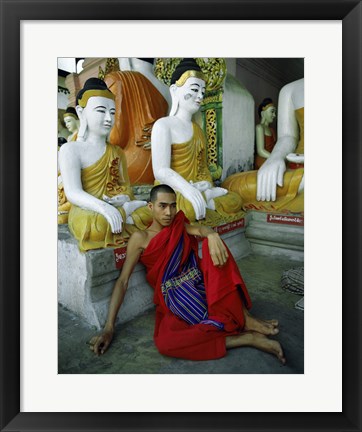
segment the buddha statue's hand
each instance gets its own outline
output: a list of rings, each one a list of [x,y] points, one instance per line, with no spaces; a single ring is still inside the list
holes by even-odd
[[[121,194],[110,197],[106,196],[108,195],[103,195],[103,200],[109,204],[110,204],[116,207],[120,207],[124,205],[125,203],[130,201],[130,197],[127,195]]]
[[[286,166],[283,158],[278,158],[271,155],[260,168],[257,173],[257,201],[276,201],[276,196],[277,184],[281,187],[283,186],[283,179],[286,168]]]
[[[102,214],[110,225],[112,233],[117,234],[121,233],[122,231],[123,222],[122,217],[120,213],[117,209],[117,208],[112,205],[110,205],[105,203],[102,207]]]
[[[190,202],[193,207],[195,214],[196,220],[200,220],[205,218],[206,216],[206,203],[204,198],[199,190],[198,190],[192,185],[186,183],[182,188],[183,189],[179,192]]]
[[[201,192],[203,192],[207,190],[212,188],[213,187],[211,183],[208,181],[204,181],[194,182],[190,181],[190,184],[194,187]]]

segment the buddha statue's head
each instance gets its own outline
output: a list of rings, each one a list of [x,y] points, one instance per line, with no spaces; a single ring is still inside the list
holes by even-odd
[[[195,60],[191,58],[184,58],[178,65],[172,75],[171,80],[170,90],[172,101],[170,116],[176,115],[176,114],[181,107],[192,114],[196,113],[199,109],[205,93],[205,77]]]
[[[115,98],[113,94],[108,88],[103,80],[96,78],[89,78],[85,83],[83,88],[78,93],[76,99],[76,109],[80,122],[80,126],[78,134],[78,140],[85,140],[88,133],[91,132],[97,135],[108,137],[114,123],[115,109]]]
[[[76,132],[79,128],[79,119],[77,114],[75,108],[69,106],[63,116],[64,122],[67,129],[72,133]]]
[[[259,106],[258,109],[259,118],[261,119],[261,123],[265,123],[269,124],[273,122],[276,117],[276,108],[271,98],[265,98]]]

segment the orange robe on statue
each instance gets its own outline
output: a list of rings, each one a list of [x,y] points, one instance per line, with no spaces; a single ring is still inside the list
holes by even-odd
[[[150,143],[152,127],[155,121],[167,115],[168,107],[168,103],[159,91],[145,76],[138,72],[132,71],[120,71],[111,73],[105,76],[105,81],[108,87],[115,96],[117,118],[110,134],[110,143],[122,147],[124,151],[127,162],[128,174],[132,185],[153,184],[154,178],[152,167]],[[149,146],[144,149],[144,145]]]

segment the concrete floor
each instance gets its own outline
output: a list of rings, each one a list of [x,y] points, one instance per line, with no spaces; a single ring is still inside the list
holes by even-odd
[[[250,255],[238,261],[239,268],[247,286],[253,302],[252,314],[262,318],[275,318],[279,320],[280,334],[276,337],[282,345],[288,362],[284,367],[275,357],[270,354],[246,347],[229,350],[224,358],[210,361],[193,361],[170,358],[159,354],[153,342],[154,312],[153,310],[129,322],[117,327],[115,337],[109,350],[102,356],[97,357],[90,350],[86,342],[96,333],[95,329],[89,326],[73,314],[59,306],[58,325],[58,373],[63,374],[184,374],[192,373],[197,374],[300,374],[304,372],[304,312],[294,308],[295,303],[302,297],[283,291],[280,286],[280,280],[283,270],[301,266],[301,263],[285,259],[255,255]]]

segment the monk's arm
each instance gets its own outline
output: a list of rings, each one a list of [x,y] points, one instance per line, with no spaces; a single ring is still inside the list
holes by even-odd
[[[142,252],[142,243],[144,239],[144,234],[141,232],[135,232],[131,237],[128,244],[126,258],[121,273],[114,286],[109,306],[107,320],[103,330],[99,335],[93,337],[90,342],[90,347],[93,352],[98,355],[105,352],[113,339],[115,322],[119,310],[123,302],[128,285],[129,279],[137,263]]]
[[[208,239],[208,244],[210,255],[212,259],[214,265],[221,266],[225,264],[228,258],[228,253],[226,248],[218,233],[211,228],[206,226],[202,226],[192,225],[185,224],[185,228],[188,234],[206,238]]]

